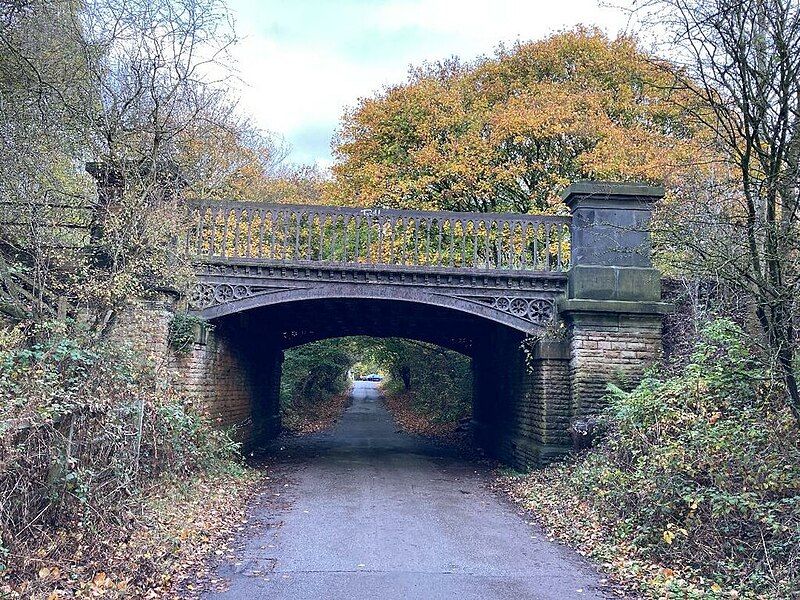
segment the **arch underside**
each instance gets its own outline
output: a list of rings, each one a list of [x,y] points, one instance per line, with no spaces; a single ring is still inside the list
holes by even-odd
[[[431,343],[471,355],[478,340],[492,327],[508,327],[523,334],[534,335],[541,333],[554,312],[554,298],[534,298],[517,301],[521,308],[544,306],[547,317],[538,322],[533,322],[528,311],[522,317],[500,309],[496,298],[467,299],[432,293],[421,294],[395,289],[383,289],[379,286],[323,286],[310,288],[273,291],[230,300],[196,312],[205,319],[212,321],[228,321],[233,318],[244,322],[246,328],[260,331],[257,335],[272,338],[284,349],[322,339],[360,335],[379,337],[403,337]],[[499,296],[508,300],[500,306],[510,305],[516,297]]]
[[[465,294],[454,294],[452,290],[423,290],[386,285],[325,283],[315,286],[286,288],[249,286],[224,282],[200,282],[191,306],[196,314],[207,320],[216,320],[227,316],[254,311],[259,314],[270,313],[285,321],[287,339],[306,339],[315,336],[305,332],[304,324],[314,319],[314,311],[324,311],[331,323],[340,323],[334,329],[344,335],[362,335],[397,336],[409,331],[417,331],[419,336],[426,336],[443,322],[459,322],[475,327],[488,323],[505,326],[528,335],[540,334],[554,317],[556,298],[561,295],[549,290],[522,294],[515,290],[491,290],[484,292],[477,290],[463,290]],[[353,311],[370,315],[370,319],[359,319]],[[350,315],[346,320],[338,318],[340,314]],[[291,335],[289,329],[296,329]]]

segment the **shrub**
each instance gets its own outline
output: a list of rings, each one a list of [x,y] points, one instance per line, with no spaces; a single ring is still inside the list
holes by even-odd
[[[285,426],[291,429],[303,429],[302,423],[305,417],[317,414],[319,410],[326,412],[329,407],[323,406],[338,397],[334,404],[341,409],[340,397],[348,388],[347,372],[354,361],[351,355],[352,341],[340,339],[329,339],[306,344],[286,351],[280,386],[280,401],[282,417]]]
[[[609,430],[606,440],[565,473],[567,486],[576,490],[580,500],[591,504],[617,540],[631,542],[641,555],[666,564],[678,565],[710,578],[716,585],[785,597],[800,586],[800,435],[782,397],[783,391],[739,327],[727,320],[717,320],[706,326],[688,364],[679,374],[662,379],[654,372],[630,393],[612,387],[607,415]]]
[[[123,520],[139,491],[156,484],[160,477],[179,478],[197,471],[227,465],[238,449],[225,433],[212,428],[186,397],[177,393],[162,376],[132,354],[103,343],[93,343],[45,328],[28,337],[14,331],[0,331],[0,537],[3,547],[20,549],[44,531],[52,533],[65,524],[78,523],[91,527]]]
[[[168,341],[172,349],[179,354],[185,354],[191,351],[192,344],[195,340],[195,330],[203,323],[201,318],[185,313],[176,313],[170,323],[168,333]]]
[[[386,383],[386,389],[389,394],[408,401],[413,412],[430,422],[435,424],[452,423],[470,416],[472,408],[472,376],[470,359],[459,353],[436,345],[398,338],[381,339],[375,352],[377,358],[389,372],[390,376]]]

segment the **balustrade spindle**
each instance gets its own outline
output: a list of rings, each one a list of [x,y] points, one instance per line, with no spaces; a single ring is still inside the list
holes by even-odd
[[[455,236],[454,219],[450,218],[447,222],[448,222],[448,230],[450,239],[449,244],[448,262],[449,266],[454,266],[454,252]]]
[[[431,222],[430,218],[424,218],[425,228],[425,252],[423,264],[427,265],[431,263],[431,241],[430,236],[431,226]]]
[[[442,266],[443,263],[442,250],[443,228],[442,217],[436,217],[437,225],[437,258],[435,262],[436,266]]]
[[[570,219],[566,217],[391,210],[387,209],[365,210],[341,207],[314,207],[231,202],[188,201],[186,238],[179,241],[187,252],[197,257],[290,261],[356,263],[487,270],[493,269],[556,272],[564,272],[569,266]]]
[[[327,213],[321,211],[319,214],[319,218],[318,222],[320,231],[319,232],[319,240],[318,261],[324,261],[325,259],[324,254],[325,226],[327,219]]]
[[[372,262],[371,257],[372,235],[372,218],[370,214],[366,215],[367,230],[367,234],[365,256],[365,262],[370,263]]]
[[[228,254],[227,247],[227,241],[229,226],[229,217],[230,215],[228,210],[223,211],[223,226],[221,255],[226,258]]]
[[[360,215],[355,215],[355,247],[353,261],[355,263],[359,263],[360,253],[361,223],[361,219]]]
[[[209,249],[209,256],[215,256],[216,244],[217,216],[212,208],[209,217],[210,221],[209,226],[209,241],[208,245]]]
[[[491,221],[483,220],[484,229],[485,235],[485,256],[484,260],[485,264],[485,268],[488,269],[491,267],[490,256],[490,237]]]
[[[349,216],[346,215],[342,217],[343,228],[342,239],[342,246],[343,250],[342,255],[342,261],[346,263],[348,260],[348,234],[349,220]]]
[[[198,219],[198,223],[194,243],[194,252],[198,255],[202,255],[202,245],[204,221],[205,217],[204,205],[201,204],[197,211]],[[187,254],[189,251],[188,244],[187,246]],[[189,236],[187,236],[187,241],[189,240]]]
[[[562,255],[561,232],[560,228],[557,224],[553,226],[556,231],[557,256],[557,270],[561,271],[563,267],[562,259]]]
[[[545,241],[545,251],[544,266],[545,270],[550,271],[552,267],[551,246],[551,235],[550,226],[547,224],[544,225]]]
[[[526,270],[529,250],[528,243],[529,226],[528,223],[522,222],[521,252],[521,266],[522,270]]]
[[[240,232],[240,224],[242,219],[242,215],[243,211],[233,210],[233,215],[234,233],[233,240],[231,248],[231,257],[238,257],[239,244]]]
[[[276,223],[276,219],[277,211],[274,210],[270,210],[269,213],[270,220],[269,224],[270,228],[270,242],[269,259],[275,259],[276,231],[277,228]]]
[[[461,266],[466,268],[467,264],[467,221],[463,220],[459,222],[461,226]]]
[[[375,217],[377,224],[377,249],[375,254],[377,263],[380,264],[383,262],[383,217],[379,214]]]
[[[295,241],[294,242],[294,258],[299,260],[300,256],[300,240],[303,212],[299,211],[294,214]]]
[[[247,213],[246,230],[246,248],[245,252],[243,256],[246,257],[252,256],[253,253],[252,248],[252,211],[248,209]]]
[[[410,217],[406,217],[402,219],[402,229],[400,230],[401,238],[401,248],[399,254],[399,265],[407,265],[408,255],[409,234],[408,236]]]
[[[336,245],[337,237],[338,219],[337,215],[333,214],[331,218],[332,223],[331,230],[331,260],[334,261],[336,260]]]
[[[479,220],[472,220],[472,240],[473,250],[472,261],[471,266],[475,268],[478,266],[478,252],[479,224]]]
[[[258,231],[258,257],[263,258],[264,237],[265,225],[265,211],[262,209],[258,209],[257,215],[259,220]]]
[[[393,264],[395,252],[395,246],[396,232],[398,221],[392,216],[389,221],[389,239],[388,262],[389,264]]]

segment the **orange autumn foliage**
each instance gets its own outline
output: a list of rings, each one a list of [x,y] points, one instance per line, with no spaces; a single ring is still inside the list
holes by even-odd
[[[178,140],[178,155],[182,174],[187,184],[185,197],[202,199],[314,204],[321,202],[322,190],[328,183],[327,178],[316,167],[287,165],[283,163],[288,150],[280,139],[267,132],[260,131],[247,122],[240,122],[230,118],[221,122],[201,121],[181,134]]]
[[[466,65],[455,59],[413,71],[407,83],[390,87],[373,98],[366,98],[346,114],[334,142],[334,185],[327,190],[331,203],[451,210],[543,212],[564,211],[557,194],[572,181],[589,178],[668,183],[699,167],[709,155],[707,134],[693,116],[702,110],[680,76],[639,49],[634,39],[623,37],[613,40],[597,30],[581,28],[498,51],[495,57]]]

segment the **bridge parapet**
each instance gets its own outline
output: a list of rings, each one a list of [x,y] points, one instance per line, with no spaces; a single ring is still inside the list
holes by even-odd
[[[428,268],[450,268],[499,271],[564,272],[570,267],[570,217],[503,213],[472,213],[301,205],[289,205],[224,201],[197,201],[188,203],[191,225],[186,241],[188,253],[198,259],[244,259],[252,261],[278,261],[284,263],[368,264]]]

